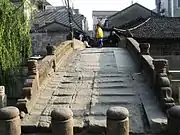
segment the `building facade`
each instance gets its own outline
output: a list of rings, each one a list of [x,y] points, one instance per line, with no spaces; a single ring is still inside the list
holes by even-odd
[[[156,0],[156,9],[157,13],[161,14],[162,15],[173,17],[180,17],[180,0]]]
[[[98,23],[102,25],[103,26],[108,17],[116,13],[118,11],[94,11],[92,12],[93,24],[93,31],[95,31],[96,27],[96,26]]]

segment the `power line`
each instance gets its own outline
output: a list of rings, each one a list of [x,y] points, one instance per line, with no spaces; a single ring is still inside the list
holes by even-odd
[[[71,37],[73,40],[73,34],[72,23],[70,9],[69,0],[67,0],[68,12],[69,21],[70,27],[70,31]]]

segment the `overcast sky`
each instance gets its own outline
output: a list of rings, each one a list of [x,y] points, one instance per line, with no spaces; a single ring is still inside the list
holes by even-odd
[[[73,2],[74,4],[74,8],[76,8],[80,10],[80,13],[87,17],[90,28],[91,30],[92,26],[92,10],[112,10],[119,11],[131,5],[132,1],[132,0],[70,0],[71,5],[71,7]],[[154,9],[155,7],[155,0],[133,0],[134,3],[136,2],[150,9]],[[64,5],[63,2],[63,0],[46,0],[54,6],[60,6]]]

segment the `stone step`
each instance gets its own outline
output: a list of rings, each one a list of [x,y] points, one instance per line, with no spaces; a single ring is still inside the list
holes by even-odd
[[[94,89],[92,93],[93,95],[100,96],[135,96],[136,95],[134,91],[132,89],[128,88],[123,88],[117,89],[111,88],[113,89],[109,89],[105,88],[107,89]]]
[[[100,88],[115,88],[117,89],[120,88],[118,89],[123,88],[128,88],[132,87],[132,84],[131,84],[127,82],[109,82],[105,83],[94,83],[94,88],[97,88],[95,89]]]

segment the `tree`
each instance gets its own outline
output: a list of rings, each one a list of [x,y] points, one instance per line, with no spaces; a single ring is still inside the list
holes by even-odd
[[[8,0],[0,0],[0,85],[5,85],[6,89],[8,90],[12,88],[12,86],[15,90],[16,80],[16,76],[20,71],[20,67],[24,64],[31,53],[31,39],[29,31],[30,31],[30,25],[27,21],[26,17],[24,13],[23,2],[18,8],[14,5]]]

